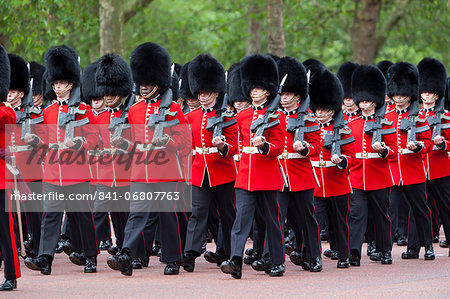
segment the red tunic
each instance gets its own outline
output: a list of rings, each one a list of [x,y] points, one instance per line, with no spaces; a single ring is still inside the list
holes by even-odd
[[[352,187],[361,190],[377,190],[390,187],[394,185],[394,179],[390,170],[388,159],[396,159],[397,155],[397,151],[396,134],[382,135],[381,141],[384,142],[389,149],[386,157],[382,158],[372,147],[372,134],[366,134],[364,130],[365,130],[366,123],[376,121],[373,119],[366,120],[361,116],[348,124],[355,139],[355,158],[350,168],[350,178]],[[383,129],[392,128],[394,127],[391,125],[383,125]]]
[[[187,126],[178,126],[180,125],[165,129],[165,133],[169,135],[171,139],[167,144],[164,149],[160,149],[151,151],[141,151],[137,149],[133,157],[132,168],[130,177],[130,181],[147,183],[154,182],[183,181],[185,170],[181,167],[186,164],[180,162],[180,158],[179,154],[183,152],[191,150],[191,145],[190,138],[185,138],[190,135]],[[149,117],[152,114],[158,113],[160,104],[159,100],[156,102],[143,100],[133,105],[129,111],[128,120],[131,126],[132,136],[132,142],[136,144],[141,144],[150,145],[152,140],[154,129],[147,126]],[[166,116],[166,121],[178,119],[179,124],[187,124],[183,113],[178,103],[172,102],[170,111],[178,113],[174,116]]]
[[[236,180],[235,187],[250,191],[278,190],[282,190],[284,184],[282,175],[280,169],[280,165],[277,158],[282,152],[285,135],[285,131],[281,125],[277,125],[265,131],[264,136],[270,147],[268,154],[266,155],[259,153],[258,149],[250,143],[255,134],[250,130],[253,121],[264,116],[267,106],[262,109],[256,110],[251,108],[240,112],[236,117],[239,128],[240,138],[242,141],[243,150]],[[284,115],[281,112],[277,112],[280,116],[282,123]]]
[[[6,145],[5,143],[6,139],[6,134],[5,130],[8,131],[10,130],[9,126],[7,128],[4,126],[16,124],[16,115],[13,108],[5,105],[2,101],[0,104],[0,148],[5,149]],[[6,171],[5,164],[5,160],[0,158],[0,170],[2,174],[0,177],[0,188],[4,189],[13,188],[13,178],[12,174],[8,171]],[[4,209],[4,207],[1,208]]]
[[[129,165],[125,162],[130,158],[130,154],[126,153],[133,145],[129,145],[126,151],[117,150],[118,148],[111,145],[110,143],[113,132],[107,130],[112,119],[121,116],[121,109],[116,109],[113,111],[109,109],[99,115],[96,120],[101,138],[102,144],[100,152],[102,153],[98,160],[98,183],[111,187],[115,186],[120,187],[130,185],[130,174],[131,170]],[[130,142],[131,142],[131,129],[125,129],[122,133],[122,137]]]
[[[283,152],[279,157],[283,170],[288,182],[289,191],[293,192],[312,189],[318,186],[314,178],[310,158],[318,156],[318,150],[320,147],[320,130],[305,134],[304,140],[310,145],[309,150],[306,156],[302,156],[293,150],[294,132],[289,132],[285,135]],[[283,128],[287,129],[288,118],[297,118],[296,114],[292,115],[287,115],[283,124]],[[314,123],[307,121],[305,123],[307,127],[318,126],[317,120]],[[295,156],[295,159],[290,157]]]
[[[80,120],[87,117],[91,123],[77,128],[75,128],[74,137],[84,137],[86,142],[83,142],[80,150],[61,148],[64,142],[65,130],[58,127],[58,122],[61,112],[68,112],[67,100],[62,106],[57,102],[47,107],[44,111],[44,121],[47,131],[47,142],[49,149],[45,158],[44,171],[44,182],[59,185],[61,186],[75,184],[83,182],[90,181],[91,175],[88,164],[88,160],[87,151],[95,149],[99,142],[96,128],[91,124],[95,124],[95,118],[90,106],[80,102],[79,110],[85,110],[86,114],[76,114],[76,120]],[[59,144],[60,148],[52,149],[53,146]]]
[[[450,150],[450,139],[449,141],[450,133],[450,129],[441,130],[441,136],[444,136],[445,140],[445,146],[444,150],[438,148],[437,146],[433,145],[432,149],[430,152],[423,155],[423,159],[424,161],[428,179],[431,180],[448,176],[450,175],[450,160],[448,154]],[[427,118],[435,115],[435,111],[434,110],[430,111],[422,111]],[[450,123],[450,121],[443,119],[441,123]],[[446,113],[445,115],[450,117],[450,113]]]
[[[197,109],[186,116],[187,121],[191,126],[193,142],[193,150],[195,154],[192,166],[192,184],[198,187],[202,187],[205,174],[207,172],[210,186],[212,187],[234,181],[236,177],[236,168],[233,157],[237,150],[237,123],[222,130],[225,137],[225,141],[228,146],[228,150],[223,157],[212,144],[213,135],[213,131],[207,131],[206,127],[208,118],[216,116],[216,110],[206,113],[201,109]],[[225,121],[228,121],[234,118],[226,118]],[[206,153],[211,150],[215,152],[212,153]]]
[[[391,121],[393,121],[393,125],[397,131],[396,135],[398,151],[398,155],[397,159],[389,160],[394,180],[395,185],[406,185],[422,183],[426,181],[426,174],[425,165],[422,160],[422,155],[427,153],[432,149],[431,130],[426,130],[426,131],[416,135],[416,140],[423,142],[423,149],[419,152],[415,153],[407,150],[407,139],[408,133],[400,130],[400,126],[402,119],[408,118],[409,113],[407,109],[400,111],[394,108],[394,110],[386,114],[386,118]],[[417,125],[419,127],[428,126],[425,116],[421,113],[420,118],[426,121],[422,123],[418,121]]]
[[[43,171],[41,161],[41,156],[37,154],[32,153],[33,147],[21,140],[22,130],[22,124],[17,124],[9,128],[10,129],[8,133],[10,137],[8,141],[8,145],[10,149],[11,156],[15,156],[17,168],[20,170],[24,178],[28,182],[33,181],[42,180],[43,175]],[[43,145],[42,140],[45,130],[42,130],[42,126],[39,124],[31,125],[31,132],[29,133],[35,134],[40,137],[41,141],[38,145]],[[32,119],[35,119],[43,115],[41,110],[41,114],[30,113]],[[23,112],[23,107],[19,110]],[[28,148],[28,151],[23,149]]]
[[[319,155],[311,159],[313,164],[315,173],[319,180],[320,186],[315,189],[314,196],[326,198],[327,197],[349,194],[351,191],[351,185],[349,175],[349,170],[354,158],[354,142],[341,146],[341,154],[347,158],[347,167],[344,169],[340,169],[335,165],[327,167],[318,167],[323,166],[331,165],[331,148],[327,149],[324,148],[324,136],[328,134],[333,134],[333,123],[326,123],[321,127],[320,134],[320,146]],[[346,139],[351,137],[351,134],[344,134],[341,139]],[[348,127],[347,131],[351,131]]]
[[[358,118],[360,116],[360,112],[359,109],[355,111],[351,113],[350,113],[346,111],[344,111],[344,120],[348,122],[347,123],[352,121],[354,119]]]

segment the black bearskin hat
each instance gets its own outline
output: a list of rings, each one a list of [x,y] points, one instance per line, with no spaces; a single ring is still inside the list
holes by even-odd
[[[8,55],[6,51],[3,46],[0,45],[0,102],[4,102],[8,99],[7,98],[9,90],[10,80],[10,74],[11,72],[10,67],[10,63]]]
[[[48,73],[48,78],[47,80],[51,87],[57,80],[63,80],[71,82],[74,86],[79,86],[80,82],[81,72],[79,61],[79,57],[74,49],[64,45],[63,45],[50,48],[45,55],[44,59]]]
[[[128,64],[120,55],[114,54],[106,54],[97,61],[97,69],[95,75],[95,79],[98,91],[102,95],[107,95],[124,97],[130,95],[132,88],[132,83],[131,70]]]
[[[43,100],[47,102],[48,105],[49,101],[55,100],[57,97],[49,82],[48,81],[48,70],[45,70],[42,80],[42,88],[41,88],[43,92]]]
[[[26,95],[29,91],[29,84],[30,76],[28,67],[26,61],[21,57],[17,55],[13,54],[8,54],[9,59],[10,63],[11,75],[11,79],[9,89],[12,90],[18,90]]]
[[[81,86],[82,96],[85,102],[90,103],[93,99],[97,99],[102,98],[105,94],[101,94],[97,88],[96,79],[96,73],[98,66],[98,61],[95,62],[90,64],[84,69],[81,79]]]
[[[212,56],[208,54],[201,54],[196,57],[189,63],[188,70],[188,76],[189,86],[192,94],[196,96],[198,95],[199,91],[217,92],[220,93],[224,92],[225,88],[225,70],[221,63],[216,59]]]
[[[32,88],[33,92],[33,95],[41,94],[42,92],[42,81],[43,75],[45,71],[45,66],[37,62],[31,60],[30,65],[30,73],[31,77],[33,80],[33,84]]]
[[[130,60],[130,65],[134,82],[139,90],[139,85],[155,85],[159,87],[159,93],[161,94],[167,90],[171,85],[172,81],[171,74],[171,61],[170,56],[166,49],[160,45],[152,42],[148,42],[140,45],[132,52]]]
[[[179,77],[175,69],[172,76],[172,83],[170,88],[171,88],[173,95],[173,101],[177,101],[180,97],[179,81]]]
[[[353,73],[351,80],[351,91],[353,96],[353,100],[357,106],[362,101],[371,101],[376,103],[377,107],[383,106],[385,100],[386,88],[386,81],[384,76],[380,69],[375,66],[371,65],[363,65],[356,68]]]
[[[227,77],[228,88],[227,93],[228,91],[228,98],[230,103],[239,102],[244,102],[242,101],[250,102],[252,101],[250,97],[249,96],[244,94],[241,85],[241,80],[240,65],[241,64],[237,63],[231,66],[228,71],[228,79]]]
[[[418,70],[415,66],[410,63],[406,62],[400,62],[394,64],[388,69],[387,76],[387,80],[388,96],[391,98],[396,95],[409,96],[411,97],[411,102],[418,100],[418,85],[419,77]]]
[[[321,71],[326,69],[326,66],[320,61],[316,59],[312,58],[306,60],[302,63],[308,72],[309,70],[310,72],[310,83],[316,73],[320,73]]]
[[[310,98],[310,107],[314,112],[318,108],[329,109],[334,110],[336,113],[342,110],[343,99],[343,88],[341,83],[337,76],[328,70],[325,69],[320,72],[316,74],[310,84],[309,92]]]
[[[444,64],[440,61],[436,59],[432,58],[423,58],[417,66],[419,73],[419,95],[423,92],[431,92],[437,94],[440,98],[445,95],[446,83],[447,76],[446,71]]]
[[[352,89],[351,85],[352,81],[352,75],[354,71],[359,65],[359,64],[352,62],[344,62],[339,68],[336,74],[340,81],[342,85],[344,92],[344,98],[352,98]]]
[[[387,81],[387,71],[389,68],[389,67],[393,65],[393,62],[392,62],[388,60],[385,60],[378,62],[376,66],[381,70]]]
[[[268,90],[270,93],[268,100],[272,100],[275,96],[277,92],[279,82],[278,69],[276,62],[268,55],[253,54],[246,57],[241,61],[241,65],[240,69],[241,73],[241,85],[245,94],[249,96],[250,92],[253,88],[262,88]]]
[[[302,63],[295,58],[286,56],[282,58],[277,61],[279,75],[280,81],[286,73],[288,76],[283,87],[283,91],[288,92],[292,92],[300,95],[301,101],[307,97],[308,87],[308,83],[307,72],[305,68]]]
[[[183,66],[180,72],[180,76],[179,76],[181,80],[180,92],[180,96],[183,100],[192,99],[196,99],[197,97],[192,94],[190,89],[189,86],[188,69],[190,62],[189,62],[184,65]]]

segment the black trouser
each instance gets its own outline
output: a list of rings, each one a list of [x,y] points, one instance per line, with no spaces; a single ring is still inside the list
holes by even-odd
[[[16,273],[16,266],[19,267],[19,262],[16,243],[15,241],[14,230],[11,212],[11,205],[8,213],[5,209],[5,203],[8,202],[15,204],[15,201],[9,201],[8,199],[6,190],[0,188],[0,249],[1,253],[4,263],[4,277],[8,280],[12,280],[20,277],[20,273]]]
[[[207,227],[212,236],[212,237],[216,244],[217,246],[219,230],[220,217],[218,209],[214,201],[210,203],[207,223]]]
[[[231,238],[231,257],[237,257],[242,259],[246,242],[252,225],[255,212],[257,206],[261,206],[265,220],[267,235],[267,240],[269,249],[271,264],[276,265],[283,264],[285,256],[284,250],[283,225],[281,222],[281,213],[278,196],[278,191],[255,191],[251,192],[243,189],[236,189],[236,218],[232,229]]]
[[[376,232],[375,237],[376,248],[378,252],[384,252],[392,250],[391,223],[388,213],[390,188],[379,189],[381,190],[364,191],[355,188],[350,196],[350,247],[351,251],[357,253],[359,258],[361,255],[361,249],[367,227],[369,215],[372,215]]]
[[[105,241],[110,238],[110,228],[108,212],[110,214],[116,240],[116,245],[121,249],[124,238],[124,230],[128,219],[129,209],[129,203],[126,199],[127,194],[130,190],[130,186],[115,187],[111,187],[98,183],[96,197],[94,203],[94,219],[97,232],[103,228],[104,232],[107,228],[107,239],[98,239],[98,243],[101,240]],[[111,196],[111,200],[106,199],[100,200],[106,196]],[[100,214],[105,214],[105,218]]]
[[[392,235],[393,237],[396,233],[400,236],[406,237],[408,229],[408,223],[409,205],[407,200],[404,195],[402,190],[398,186],[394,186],[391,188],[390,201],[389,212],[389,216],[392,222]]]
[[[95,227],[96,228],[97,240],[98,242],[102,241],[104,242],[111,239],[111,232],[110,227],[109,214],[106,212],[97,212],[95,209],[95,200],[94,202],[93,212]],[[97,189],[97,185],[94,185],[90,184],[90,193],[94,195],[95,197],[96,193]]]
[[[436,204],[444,230],[445,237],[448,243],[450,240],[450,176],[440,178],[428,181],[429,188],[435,199]]]
[[[159,225],[161,232],[162,261],[167,262],[180,262],[182,259],[182,254],[181,237],[179,229],[179,222],[178,215],[175,211],[175,205],[173,212],[162,212],[158,213]],[[125,229],[125,235],[122,248],[130,251],[131,256],[139,256],[139,239],[142,238],[142,233],[146,227],[150,216],[149,210],[156,207],[152,206],[152,202],[148,201],[143,202],[130,200],[130,212]],[[150,193],[163,192],[167,190],[175,190],[174,184],[177,182],[143,183],[131,182],[130,189],[132,199],[134,193]],[[145,240],[146,244],[153,244],[153,240]]]
[[[439,238],[440,226],[441,225],[439,217],[440,215],[438,211],[436,200],[434,195],[431,189],[432,189],[430,182],[431,181],[427,181],[426,183],[427,201],[427,206],[429,207],[431,214],[431,218],[432,228],[433,238],[437,237],[438,238]]]
[[[302,239],[305,243],[305,248],[304,252],[307,257],[311,257],[313,258],[319,256],[321,252],[320,235],[319,226],[314,216],[314,189],[312,189],[294,192],[286,191],[280,193],[280,202],[287,202],[287,204],[280,204],[282,207],[282,224],[287,216],[295,234],[297,245],[297,249],[300,251],[302,247]]]
[[[401,190],[403,195],[407,200],[411,208],[410,213],[408,229],[408,249],[413,249],[420,252],[420,247],[427,246],[432,244],[432,236],[431,213],[426,202],[426,190],[425,183],[420,183],[411,185],[399,186],[399,190]]]
[[[221,226],[223,234],[223,248],[227,257],[230,253],[230,241],[231,233],[235,217],[234,204],[233,206],[235,193],[234,186],[234,182],[231,182],[213,187],[209,187],[209,180],[205,177],[202,187],[192,186],[192,213],[189,219],[187,230],[185,252],[192,252],[198,257],[201,253],[201,249],[207,228],[207,222],[211,203],[217,206],[220,217]]]
[[[336,239],[334,232],[334,228],[329,220],[330,214],[326,198],[316,197],[314,198],[315,212],[315,217],[319,225],[320,231],[327,230],[327,236],[331,251],[332,250],[337,250]]]
[[[335,196],[324,198],[319,198],[319,200],[326,200],[329,233],[330,245],[335,244],[332,248],[333,250],[337,250],[339,259],[344,259],[349,257],[349,239],[350,235],[348,222],[349,214],[349,194],[344,194],[346,195]],[[330,228],[332,232],[330,239]],[[316,202],[318,198],[316,197]]]
[[[33,201],[31,202],[27,202],[25,208],[31,208],[32,212],[26,212],[27,221],[27,225],[29,226],[31,232],[31,236],[33,241],[33,250],[36,255],[39,251],[40,235],[41,230],[42,210],[41,201]],[[42,194],[42,181],[35,181],[26,183],[30,189],[31,193],[36,194]]]
[[[67,218],[70,224],[71,232],[72,249],[77,252],[83,252],[88,257],[92,257],[98,254],[98,249],[92,212],[66,212]],[[66,206],[67,202],[58,200],[52,201],[46,200],[44,203],[44,211],[41,228],[41,237],[39,251],[39,256],[46,255],[53,259],[56,246],[58,242],[61,231],[62,213]],[[51,192],[55,192],[59,194],[66,194],[65,199],[70,194],[89,194],[89,186],[87,182],[65,186],[59,186],[47,183],[43,183],[43,195]],[[83,205],[89,202],[79,202]]]

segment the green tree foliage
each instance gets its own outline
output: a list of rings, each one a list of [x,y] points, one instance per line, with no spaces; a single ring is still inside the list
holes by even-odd
[[[154,0],[143,9],[137,9],[135,14],[125,25],[125,57],[127,61],[133,49],[142,42],[151,41],[159,43],[168,49],[174,62],[185,63],[200,53],[207,52],[215,56],[227,67],[245,56],[248,18],[255,18],[263,21],[262,52],[267,52],[265,0],[259,0],[262,10],[248,15],[248,1],[232,0],[227,1],[211,0]],[[5,0],[0,2],[0,43],[6,46],[7,50],[18,54],[29,60],[36,60],[42,62],[42,55],[49,47],[65,43],[75,48],[80,55],[83,67],[100,56],[99,43],[99,29],[98,0],[82,0],[74,1],[52,0],[45,1]],[[284,25],[286,41],[286,54],[302,60],[312,57],[320,59],[332,70],[336,71],[339,65],[353,58],[351,36],[356,0],[342,0],[338,1],[326,0],[284,0]],[[388,59],[394,61],[409,61],[416,64],[426,55],[439,59],[449,66],[450,58],[447,51],[450,43],[449,6],[448,2],[443,0],[410,0],[405,12],[396,24],[388,28],[383,27],[389,22],[389,17],[396,8],[397,0],[383,0],[377,27],[377,36],[385,33],[386,41],[378,45],[377,60]]]

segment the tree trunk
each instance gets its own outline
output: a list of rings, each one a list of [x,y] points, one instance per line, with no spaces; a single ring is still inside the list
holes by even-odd
[[[112,52],[124,56],[124,47],[123,28],[124,24],[123,1],[121,0],[100,0],[99,2],[100,6],[99,10],[100,20],[100,50],[101,56]]]
[[[360,64],[373,64],[375,60],[377,48],[377,39],[376,30],[381,4],[381,0],[357,0],[352,31],[352,41],[354,62],[355,61]],[[359,2],[363,5],[359,8]]]
[[[281,57],[285,56],[286,52],[286,47],[284,30],[283,21],[283,0],[267,0],[267,34],[268,52],[277,55]]]
[[[258,2],[258,0],[252,0],[248,7],[248,11],[247,32],[248,36],[246,42],[246,55],[261,53],[262,51],[261,33],[262,27],[262,21],[255,15],[260,13]]]

